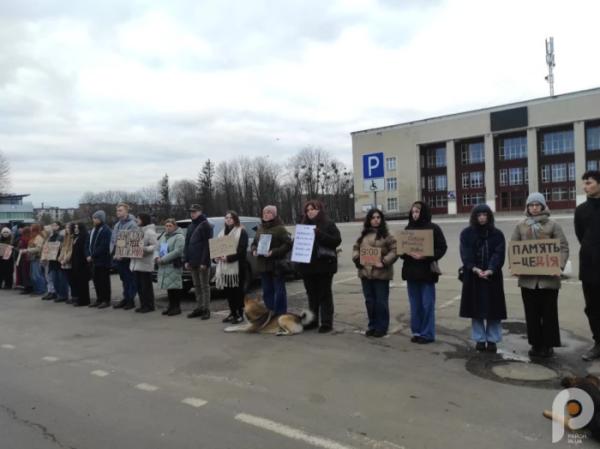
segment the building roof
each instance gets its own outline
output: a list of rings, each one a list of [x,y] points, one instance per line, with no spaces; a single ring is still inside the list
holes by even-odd
[[[399,128],[445,120],[479,114],[483,112],[494,112],[512,108],[526,106],[530,105],[547,103],[561,99],[583,97],[592,94],[600,94],[600,87],[567,93],[550,97],[544,97],[506,104],[467,111],[428,118],[409,122],[362,130],[351,132],[351,135],[364,134],[389,130]]]

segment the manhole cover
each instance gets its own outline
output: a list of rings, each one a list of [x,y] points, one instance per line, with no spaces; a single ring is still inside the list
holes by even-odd
[[[531,363],[512,362],[510,363],[500,364],[493,367],[492,372],[496,375],[502,378],[515,380],[528,381],[542,381],[554,379],[558,377],[557,373],[553,370],[537,364]]]

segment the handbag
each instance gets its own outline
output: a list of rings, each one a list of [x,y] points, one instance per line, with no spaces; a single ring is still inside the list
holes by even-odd
[[[461,282],[465,281],[464,280],[464,274],[465,270],[463,265],[462,267],[458,268],[458,280]]]
[[[331,258],[336,258],[338,253],[334,250],[330,248],[321,245],[317,245],[317,257],[318,259]]]
[[[441,275],[442,274],[441,270],[437,261],[432,261],[430,265],[431,272],[435,274]]]

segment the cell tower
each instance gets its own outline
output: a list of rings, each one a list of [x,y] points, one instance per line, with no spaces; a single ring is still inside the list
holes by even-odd
[[[553,37],[549,37],[545,42],[546,50],[546,62],[548,66],[548,74],[545,78],[549,85],[550,92],[550,96],[554,96],[554,80],[553,69],[555,66],[554,45],[553,41]]]

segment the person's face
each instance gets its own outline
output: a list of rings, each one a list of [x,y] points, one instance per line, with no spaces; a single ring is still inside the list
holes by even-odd
[[[308,205],[305,211],[305,212],[309,219],[314,220],[317,216],[319,212],[319,209],[315,209],[312,205]]]
[[[542,211],[543,210],[543,206],[539,203],[537,202],[535,202],[528,205],[528,211],[530,215],[535,216],[539,215]]]
[[[194,220],[200,216],[201,212],[199,211],[190,211],[190,216],[192,220]]]
[[[224,218],[225,225],[226,225],[229,227],[233,226],[235,223],[233,218],[231,214],[226,214]]]
[[[587,196],[594,197],[599,197],[600,195],[600,184],[596,180],[592,178],[588,178],[583,181],[583,189]]]
[[[484,212],[482,213],[478,213],[477,216],[477,220],[480,225],[484,225],[488,223],[488,214]]]
[[[119,219],[122,219],[127,217],[128,215],[128,211],[125,207],[121,206],[116,209],[116,214]]]
[[[80,231],[78,225],[75,225],[73,229],[73,231],[74,235],[78,235]]]
[[[177,226],[172,223],[167,223],[166,225],[165,223],[165,228],[166,232],[170,234],[175,231],[176,227]]]
[[[136,220],[137,225],[140,227],[142,227],[142,221],[140,217],[137,217]]]
[[[262,217],[264,221],[269,221],[273,220],[274,216],[274,213],[270,210],[264,210],[262,214]]]
[[[411,214],[414,221],[416,221],[419,219],[421,211],[421,209],[417,207],[413,207],[411,211]]]
[[[101,222],[99,219],[95,218],[92,219],[94,225],[97,226],[98,226],[102,223]]]
[[[371,217],[370,222],[371,227],[376,228],[378,228],[381,224],[381,215],[377,213],[376,213]]]

